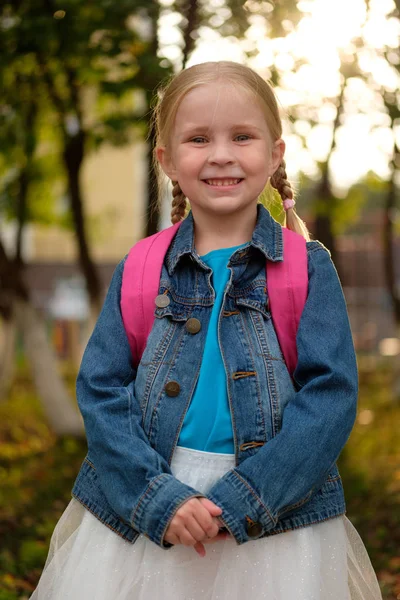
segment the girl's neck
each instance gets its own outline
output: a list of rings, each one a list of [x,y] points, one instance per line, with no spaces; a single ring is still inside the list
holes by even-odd
[[[245,243],[251,240],[256,223],[257,217],[256,209],[251,215],[226,215],[220,218],[205,218],[200,214],[193,215],[194,221],[194,230],[195,246],[197,254],[201,256],[213,250],[237,246]]]

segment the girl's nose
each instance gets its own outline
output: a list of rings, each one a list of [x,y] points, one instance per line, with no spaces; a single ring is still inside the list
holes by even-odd
[[[210,144],[210,152],[208,158],[208,162],[212,164],[228,164],[234,162],[235,160],[234,154],[229,144],[224,142]]]

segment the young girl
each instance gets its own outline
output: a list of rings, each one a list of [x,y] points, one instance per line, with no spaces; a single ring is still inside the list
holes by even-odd
[[[335,463],[353,427],[357,398],[357,368],[345,303],[338,278],[326,248],[309,238],[304,224],[295,213],[292,190],[286,176],[281,122],[272,88],[251,69],[228,61],[196,65],[180,73],[163,92],[155,113],[158,164],[173,183],[172,223],[182,221],[165,257],[155,309],[155,321],[138,368],[134,368],[120,307],[123,260],[117,267],[101,314],[86,350],[77,381],[77,396],[87,431],[88,453],[75,483],[72,500],[55,529],[45,568],[32,600],[220,599],[319,600],[373,600],[381,598],[376,578],[361,539],[346,517],[341,480]],[[286,366],[270,315],[266,261],[282,261],[283,230],[257,200],[269,181],[281,194],[289,228],[307,239],[308,292],[297,335],[298,362],[292,378]],[[188,201],[192,212],[184,218]]]

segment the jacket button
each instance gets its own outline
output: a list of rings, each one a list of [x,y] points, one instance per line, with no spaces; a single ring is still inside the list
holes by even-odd
[[[189,333],[193,334],[197,334],[200,331],[201,327],[201,323],[198,319],[194,318],[189,318],[186,323],[186,329]]]
[[[158,308],[163,308],[167,307],[170,303],[170,299],[169,298],[166,294],[159,294],[155,299],[155,303]]]
[[[179,394],[180,390],[180,386],[178,382],[174,381],[171,381],[166,384],[165,389],[166,394],[171,397],[175,397]]]
[[[260,523],[258,522],[254,522],[252,523],[247,525],[247,532],[249,537],[251,538],[255,538],[259,537],[262,533],[262,527]]]

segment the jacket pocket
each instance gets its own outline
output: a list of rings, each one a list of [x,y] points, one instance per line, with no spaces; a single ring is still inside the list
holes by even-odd
[[[116,514],[110,506],[102,489],[99,482],[95,466],[88,454],[83,462],[71,494],[90,512],[101,522],[110,529],[127,541],[134,543],[140,534],[126,521]]]
[[[297,510],[310,501],[310,507],[323,498],[324,498],[326,503],[329,498],[337,496],[338,488],[342,488],[341,478],[336,464],[334,464],[330,470],[323,484],[320,488],[312,488],[308,494],[301,500],[295,504],[284,507],[279,514],[279,519],[283,514],[285,518],[290,513]]]
[[[297,510],[300,508],[309,501],[310,501],[313,495],[315,489],[311,489],[304,498],[303,498],[297,502],[286,506],[281,509],[278,514],[278,520],[280,519],[282,515],[287,516],[287,514]]]

